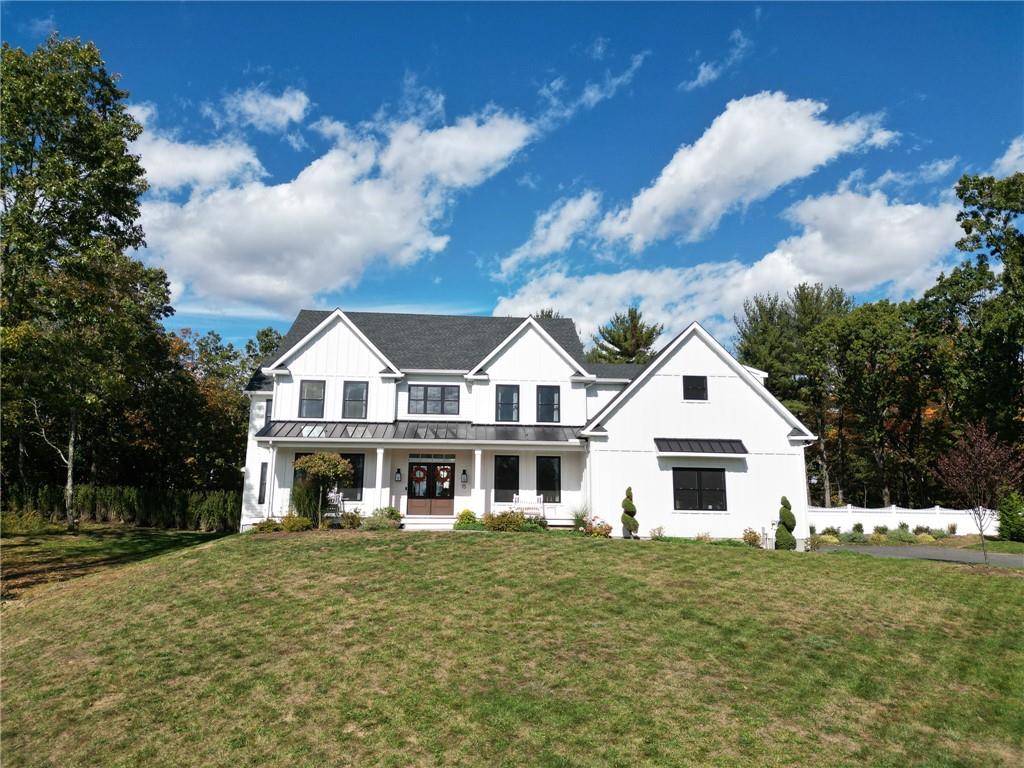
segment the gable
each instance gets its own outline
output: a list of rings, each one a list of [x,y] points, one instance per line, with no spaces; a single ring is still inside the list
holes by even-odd
[[[298,344],[280,359],[278,365],[287,367],[293,377],[309,374],[339,374],[378,375],[382,368],[390,368],[390,362],[366,340],[340,313],[328,317]]]
[[[565,351],[538,328],[525,322],[522,327],[509,339],[508,338],[480,368],[477,373],[485,373],[492,379],[564,379],[579,373],[579,367],[571,363]]]

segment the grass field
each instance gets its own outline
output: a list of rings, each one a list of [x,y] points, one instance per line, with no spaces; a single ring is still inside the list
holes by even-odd
[[[1024,762],[1024,579],[1014,572],[926,562],[760,551],[695,543],[591,540],[555,534],[330,533],[225,537],[63,582],[35,587],[3,605],[2,760],[4,767],[32,766],[609,765],[732,765],[1011,766]]]

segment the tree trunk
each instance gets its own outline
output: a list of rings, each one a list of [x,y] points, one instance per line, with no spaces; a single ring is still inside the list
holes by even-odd
[[[24,467],[24,461],[25,449],[22,438],[19,434],[18,441],[18,471],[20,484],[24,487],[26,486]]]
[[[67,456],[67,469],[65,491],[65,505],[68,530],[74,531],[77,526],[74,510],[74,464],[76,443],[77,413],[72,410],[70,426]]]
[[[831,486],[827,460],[827,450],[823,433],[823,429],[819,428],[819,433],[821,436],[819,440],[821,470],[823,483],[824,498],[824,502],[823,506],[827,508],[831,507]]]

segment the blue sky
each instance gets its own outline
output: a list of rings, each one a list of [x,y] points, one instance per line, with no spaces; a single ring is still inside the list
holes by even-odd
[[[266,323],[285,329],[299,306],[519,315],[549,305],[575,317],[584,333],[632,301],[674,331],[697,319],[726,341],[743,298],[756,291],[785,290],[802,279],[838,283],[862,298],[916,296],[955,255],[955,179],[963,172],[1013,172],[1024,163],[1024,4],[677,4],[455,5],[3,3],[3,39],[30,48],[51,29],[94,41],[131,95],[132,109],[147,129],[137,145],[153,187],[143,206],[148,247],[140,257],[168,270],[177,312],[167,325],[217,330],[237,343]]]

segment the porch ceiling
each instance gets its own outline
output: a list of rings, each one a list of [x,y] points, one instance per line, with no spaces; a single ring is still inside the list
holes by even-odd
[[[273,421],[258,432],[255,438],[292,441],[355,440],[398,442],[411,441],[457,441],[489,443],[497,442],[562,443],[576,443],[581,427],[554,425],[535,426],[521,425],[494,425],[447,421],[338,422],[297,421]]]

